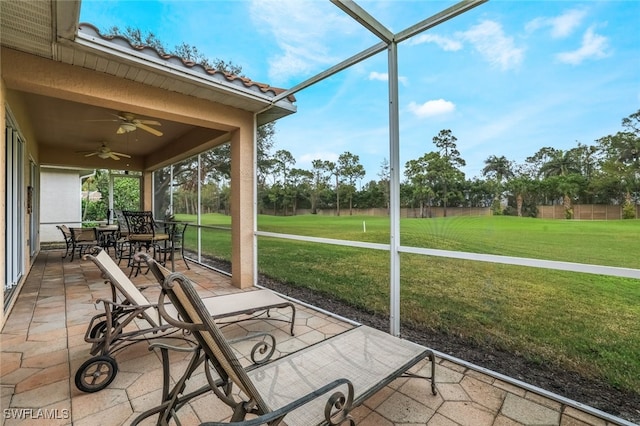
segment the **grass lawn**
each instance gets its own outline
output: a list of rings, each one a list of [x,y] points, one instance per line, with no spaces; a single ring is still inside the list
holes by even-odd
[[[617,387],[640,392],[640,280],[405,254],[401,254],[401,322],[445,331],[521,354],[533,360],[560,365],[585,375],[602,379]],[[433,219],[402,219],[401,224],[401,245],[636,268],[640,268],[640,220],[598,222],[551,220],[509,217],[454,217]],[[259,237],[258,257],[260,272],[283,281],[333,295],[361,308],[387,315],[389,310],[389,252]],[[259,216],[259,230],[329,238],[386,243],[389,238],[389,218],[308,216],[286,217]],[[203,252],[230,259],[230,232],[207,228],[203,233]],[[221,215],[204,215],[203,224],[230,226],[230,218]],[[187,233],[187,247],[195,247],[195,227]],[[193,220],[193,217],[178,215],[179,220]]]

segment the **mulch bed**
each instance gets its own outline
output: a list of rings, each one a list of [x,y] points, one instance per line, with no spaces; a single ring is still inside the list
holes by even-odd
[[[558,366],[544,364],[530,360],[521,355],[512,353],[484,344],[479,344],[466,338],[436,330],[420,329],[402,324],[402,336],[407,339],[460,359],[530,384],[569,399],[579,402],[634,423],[640,424],[640,394],[615,388],[598,380],[581,375]],[[329,295],[316,292],[312,290],[277,281],[261,275],[257,281],[260,285],[301,301],[363,324],[384,331],[388,331],[390,324],[388,317],[368,312],[357,307],[351,306]],[[223,271],[230,272],[230,266],[228,262],[207,258],[206,263]]]

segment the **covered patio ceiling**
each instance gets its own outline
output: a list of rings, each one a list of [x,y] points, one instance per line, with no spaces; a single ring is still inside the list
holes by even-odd
[[[3,75],[11,99],[19,98],[20,114],[28,118],[31,125],[30,139],[38,142],[39,164],[88,168],[111,168],[125,170],[153,170],[228,141],[233,127],[217,118],[208,119],[174,109],[173,96],[180,97],[183,102],[193,99],[194,103],[218,109],[210,115],[218,118],[231,109],[257,114],[258,125],[295,113],[294,97],[273,100],[282,90],[186,62],[179,58],[164,56],[149,47],[132,46],[123,39],[103,37],[92,25],[78,25],[80,1],[48,1],[30,2],[9,0],[0,2],[2,57],[6,64],[26,53],[35,74],[42,72],[42,85],[34,84],[27,76],[5,69]],[[160,131],[162,135],[153,134],[140,128],[119,134],[123,114],[132,114],[135,119],[160,122],[149,127]],[[58,84],[66,83],[70,89],[51,90],[46,62],[41,59],[55,60]],[[131,156],[117,161],[87,154],[100,148],[103,143],[111,150]],[[96,81],[101,88],[109,90],[115,81],[122,81],[124,85],[112,90],[121,95],[102,101],[90,81]],[[155,97],[155,105],[148,103],[132,89],[148,90],[149,98]],[[81,86],[88,97],[82,96],[73,86]]]
[[[162,132],[162,136],[157,136],[141,129],[119,134],[117,132],[121,124],[118,118],[122,111],[31,93],[24,93],[25,106],[28,114],[36,120],[35,137],[39,142],[40,157],[42,164],[57,165],[77,165],[128,170],[147,166],[153,153],[172,151],[170,147],[177,144],[184,145],[188,139],[190,146],[197,147],[224,136],[227,132],[215,129],[209,129],[175,121],[135,115],[138,119],[159,121],[162,126],[149,126]],[[87,156],[100,148],[103,143],[114,152],[130,155],[131,159],[124,157],[117,161],[110,158],[103,159],[96,155]],[[65,152],[60,157],[59,152]]]

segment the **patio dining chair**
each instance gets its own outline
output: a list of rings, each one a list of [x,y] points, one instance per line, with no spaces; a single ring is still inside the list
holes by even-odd
[[[184,255],[184,240],[186,229],[189,223],[165,222],[165,232],[169,235],[169,239],[165,245],[160,247],[159,251],[162,261],[165,265],[169,259],[172,263],[172,270],[175,260],[176,253],[179,253],[187,269],[191,269]]]
[[[118,266],[124,259],[127,263],[127,267],[130,267],[133,261],[133,257],[135,253],[135,249],[129,238],[129,234],[130,234],[127,222],[122,210],[118,209],[114,209],[115,217],[115,221],[118,227],[116,243],[116,257],[118,261]]]
[[[63,236],[66,248],[65,247],[65,252],[63,256],[62,257],[63,259],[67,257],[70,253],[73,247],[73,240],[72,236],[71,231],[66,225],[57,225],[56,228],[58,228],[61,232]]]
[[[169,234],[157,232],[158,228],[151,211],[131,211],[123,210],[122,213],[127,223],[128,235],[128,241],[133,252],[138,252],[144,249],[148,252],[152,253],[152,256],[157,260],[162,255],[161,248],[166,245],[170,238]],[[136,277],[141,269],[141,263],[129,258],[129,266],[131,267],[130,276],[135,272]]]
[[[231,409],[230,425],[276,425],[283,421],[289,426],[356,424],[349,412],[400,376],[420,377],[431,381],[431,391],[435,396],[435,355],[430,349],[365,326],[360,326],[306,348],[274,360],[245,368],[215,322],[211,318],[189,279],[181,273],[174,273],[166,277],[159,300],[159,312],[167,322],[188,332],[195,338],[198,346],[188,349],[175,347],[158,342],[150,346],[161,350],[163,363],[164,379],[161,404],[143,413],[133,421],[134,426],[150,416],[158,415],[158,424],[167,424],[171,419],[178,423],[177,412],[190,399],[211,392]],[[193,351],[189,366],[171,388],[172,375],[169,354],[171,350]],[[182,393],[187,383],[200,364],[204,370],[208,383],[187,395]],[[427,357],[431,361],[430,377],[407,372]],[[171,314],[165,308],[165,298],[169,298],[179,315]],[[210,426],[227,424],[221,421],[201,424]],[[246,419],[247,415],[258,417]]]
[[[95,228],[83,228],[74,227],[70,228],[72,241],[71,257],[70,261],[73,261],[77,252],[78,258],[82,258],[83,255],[97,245],[98,245],[98,236]]]
[[[114,357],[115,353],[138,342],[161,337],[170,337],[179,330],[163,320],[159,313],[157,303],[150,302],[143,292],[146,287],[136,287],[105,250],[96,246],[93,253],[84,257],[95,263],[102,273],[111,289],[111,299],[98,299],[95,304],[102,304],[105,310],[91,318],[86,331],[84,340],[92,345],[89,352],[93,356],[79,367],[75,376],[76,387],[85,392],[96,392],[105,388],[113,381],[118,371],[117,363]],[[204,298],[202,301],[209,317],[220,322],[224,325],[242,320],[257,319],[260,312],[268,312],[272,309],[291,308],[290,321],[286,316],[262,318],[272,321],[283,321],[290,324],[289,332],[293,335],[296,310],[292,302],[267,289]],[[141,254],[139,261],[149,263],[155,276],[163,280],[170,272],[148,256]],[[169,305],[163,308],[167,311],[176,314],[175,308]]]

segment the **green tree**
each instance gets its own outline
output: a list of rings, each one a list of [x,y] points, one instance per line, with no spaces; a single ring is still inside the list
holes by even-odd
[[[336,215],[340,217],[340,185],[341,171],[338,164],[330,161],[326,161],[324,165],[330,176],[335,177],[335,184],[336,206]]]
[[[599,155],[601,154],[601,150],[595,145],[585,145],[579,142],[577,148],[572,149],[576,154],[579,167],[580,173],[584,178],[585,184],[581,189],[579,196],[579,202],[583,203],[592,204],[595,200],[594,179],[596,176],[598,168]]]
[[[353,212],[353,196],[356,191],[356,181],[364,177],[365,175],[365,168],[360,164],[358,155],[355,155],[349,152],[345,152],[338,157],[338,164],[344,183],[343,188],[349,200],[350,216]]]
[[[292,154],[286,150],[277,150],[273,157],[273,165],[274,181],[279,182],[281,201],[282,199],[283,214],[287,215],[287,208],[292,202],[290,175],[291,170],[296,161]]]
[[[549,147],[543,147],[537,151],[534,155],[527,157],[525,161],[526,165],[522,166],[522,172],[534,178],[539,178],[542,174],[540,170],[545,163],[552,157],[556,150],[555,148]]]
[[[494,188],[489,181],[482,179],[475,178],[472,180],[468,180],[464,182],[466,204],[470,207],[485,207],[490,206],[494,196]]]
[[[420,209],[420,217],[432,217],[431,209],[437,189],[448,166],[447,162],[438,152],[431,152],[425,154],[417,159],[408,161],[405,165],[405,175],[410,183],[411,193],[411,200],[419,205]]]
[[[447,201],[449,196],[448,189],[459,176],[461,172],[458,168],[466,165],[465,160],[461,156],[456,145],[457,139],[448,128],[440,131],[438,135],[433,138],[433,142],[439,150],[441,157],[445,162],[444,166],[440,169],[441,175],[441,180],[443,187],[443,198],[444,216],[447,217]]]
[[[548,160],[540,167],[540,174],[545,177],[552,176],[566,176],[570,174],[580,174],[581,171],[574,151],[570,150],[558,150],[554,149],[550,154]]]
[[[577,178],[581,172],[575,150],[559,150],[553,149],[549,154],[548,159],[540,168],[539,173],[546,179],[553,177],[559,177],[556,180],[556,187],[561,191],[565,213],[565,217],[569,219],[573,218],[572,196],[578,192],[579,188],[579,183]]]
[[[385,202],[384,203],[384,208],[385,206],[388,210],[390,206],[390,166],[388,161],[385,157],[380,165],[380,169],[378,173],[378,176],[380,179],[379,183],[382,187]]]
[[[113,189],[114,208],[121,210],[138,210],[141,204],[140,195],[140,180],[136,177],[126,177],[120,176],[114,180]]]
[[[317,213],[318,204],[322,193],[328,189],[329,174],[328,163],[329,162],[318,159],[312,161],[312,178],[310,190],[310,198],[312,215]]]
[[[513,177],[512,164],[504,155],[499,157],[492,155],[485,160],[485,166],[482,171],[483,175],[494,179],[495,187],[495,192],[492,208],[494,214],[501,213],[500,205],[500,201],[503,189],[503,180]]]
[[[532,190],[535,186],[535,181],[526,174],[517,174],[506,182],[506,188],[515,199],[516,209],[516,213],[518,217],[522,217],[524,211],[525,201],[528,195],[531,194]],[[535,201],[532,206],[530,204],[528,216],[536,216]]]
[[[371,180],[369,182],[365,183],[360,191],[356,195],[357,205],[366,208],[384,208],[388,209],[388,197],[386,192],[387,182],[380,180],[379,181]]]
[[[86,193],[82,200],[82,221],[103,221],[107,219],[107,215],[109,194],[109,170],[98,169],[94,171],[93,175],[86,178],[82,185],[82,190]],[[91,200],[90,197],[92,193],[101,195],[99,200]]]
[[[613,135],[606,136],[598,140],[598,142],[606,154],[606,158],[603,162],[602,167],[606,174],[613,176],[619,181],[621,189],[624,193],[622,202],[625,209],[624,217],[635,218],[635,209],[632,207],[637,203],[640,198],[640,109],[637,112],[622,120],[622,125],[624,130]]]
[[[296,168],[290,170],[289,189],[291,195],[292,209],[292,214],[295,215],[297,214],[298,201],[302,199],[310,199],[310,190],[313,178],[313,173],[307,170]]]

